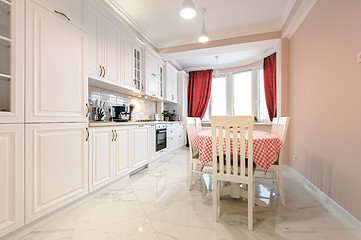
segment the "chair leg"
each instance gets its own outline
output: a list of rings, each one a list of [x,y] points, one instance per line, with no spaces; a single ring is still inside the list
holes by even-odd
[[[220,200],[220,193],[221,185],[221,181],[216,181],[218,182],[217,191],[217,199],[219,203]]]
[[[217,223],[218,221],[218,190],[219,192],[218,186],[218,182],[213,175],[213,203],[212,201],[213,209],[213,213],[214,219]]]
[[[278,172],[278,180],[280,192],[281,201],[282,205],[285,205],[285,198],[284,193],[283,182],[282,169],[280,168]]]
[[[255,194],[254,193],[253,182],[250,182],[252,183],[248,185],[248,229],[249,231],[253,231],[253,210]]]
[[[188,182],[189,192],[191,190],[192,186],[192,182],[193,168],[193,163],[192,162],[190,163],[189,176]]]
[[[273,181],[274,186],[276,187],[277,193],[281,196],[279,185],[279,183],[275,181]],[[273,179],[278,179],[279,176],[277,171],[277,174],[275,171],[271,171],[271,175]]]

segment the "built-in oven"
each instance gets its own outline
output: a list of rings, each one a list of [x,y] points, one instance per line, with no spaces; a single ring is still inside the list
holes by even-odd
[[[156,133],[156,152],[160,151],[166,148],[167,148],[167,124],[157,124],[155,125]]]

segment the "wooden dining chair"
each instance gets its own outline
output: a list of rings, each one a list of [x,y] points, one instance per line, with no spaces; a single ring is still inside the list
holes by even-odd
[[[235,183],[248,184],[248,229],[253,231],[253,208],[255,199],[254,186],[253,151],[253,136],[254,116],[210,116],[212,135],[212,145],[213,167],[213,212],[215,220],[218,221],[219,214],[218,208],[220,189],[220,181],[227,181]],[[245,131],[248,130],[247,138],[248,144],[247,159],[245,155],[246,149],[245,139],[246,141]],[[240,155],[238,155],[237,145],[240,145]],[[232,145],[232,150],[230,145],[231,138],[234,139]],[[217,144],[219,147],[219,154],[217,154]],[[225,154],[223,154],[223,149],[226,149]],[[240,139],[238,144],[238,135]],[[218,135],[219,141],[216,140]]]
[[[197,133],[203,131],[201,120],[201,118],[197,117],[195,119],[194,117],[196,124]]]
[[[282,166],[283,164],[283,152],[284,150],[287,133],[288,128],[290,119],[290,117],[280,117],[278,120],[278,125],[277,130],[275,134],[276,135],[281,139],[283,145],[280,149],[278,153],[278,157],[276,161],[268,170],[269,173],[270,171],[271,176],[270,178],[262,177],[256,177],[256,180],[262,180],[271,181],[275,183],[276,183],[277,191],[281,198],[281,201],[282,205],[285,205],[285,200],[283,184]],[[258,166],[256,170],[263,171],[264,171],[264,169]]]
[[[278,122],[278,118],[276,117],[274,118],[273,118],[272,122],[271,133],[275,135],[277,134]]]
[[[186,125],[189,144],[189,149],[190,155],[188,181],[188,186],[190,191],[192,188],[193,183],[192,181],[194,172],[195,173],[212,175],[213,173],[208,167],[212,167],[212,162],[210,162],[205,165],[207,168],[205,168],[201,171],[200,172],[201,163],[199,159],[199,153],[198,149],[193,146],[193,142],[197,133],[199,132],[196,125],[196,118],[190,117],[186,117],[185,119]]]

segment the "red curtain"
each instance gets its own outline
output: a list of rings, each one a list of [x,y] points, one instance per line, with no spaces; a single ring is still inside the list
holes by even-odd
[[[213,70],[205,70],[201,71],[195,71],[189,72],[188,96],[188,117],[199,117],[202,119],[206,111],[210,98],[211,93],[212,77]]]
[[[263,63],[264,77],[264,81],[265,97],[270,121],[272,121],[275,116],[276,118],[277,112],[277,103],[276,82],[276,53],[275,53],[265,58],[264,59]]]

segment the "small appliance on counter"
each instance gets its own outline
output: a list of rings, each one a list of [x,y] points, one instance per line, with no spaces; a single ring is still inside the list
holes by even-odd
[[[134,105],[127,105],[123,104],[123,105],[116,106],[112,106],[109,110],[110,116],[110,121],[119,122],[127,122],[132,120],[132,112],[134,108]]]

